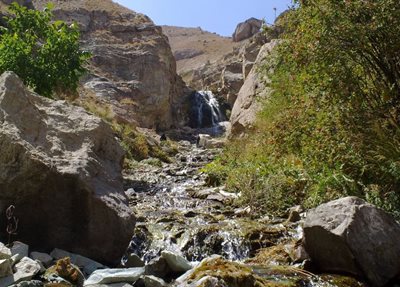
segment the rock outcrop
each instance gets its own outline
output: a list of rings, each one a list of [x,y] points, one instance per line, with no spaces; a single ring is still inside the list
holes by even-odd
[[[264,22],[261,20],[255,18],[251,18],[243,22],[238,24],[232,36],[232,38],[234,42],[238,42],[242,41],[251,37],[259,32]]]
[[[0,214],[5,219],[4,210],[10,205],[15,205],[15,215],[19,222],[17,232],[19,239],[40,250],[58,247],[85,255],[100,261],[112,263],[121,257],[130,240],[135,222],[127,203],[127,199],[123,191],[121,168],[124,152],[116,140],[110,127],[97,117],[88,114],[81,108],[69,105],[63,101],[53,101],[39,96],[27,90],[17,76],[9,71],[0,76]],[[0,228],[0,236],[5,237],[5,224],[2,220]]]
[[[321,271],[348,273],[366,278],[374,286],[383,286],[396,277],[400,272],[400,226],[390,215],[370,204],[356,197],[347,197],[324,204],[308,212],[304,226],[304,237],[306,250],[314,262]]]
[[[103,106],[108,105],[114,118],[119,121],[136,123],[140,127],[148,128],[165,129],[187,123],[186,91],[189,94],[184,83],[176,73],[176,63],[170,48],[167,37],[162,33],[161,27],[156,26],[147,16],[134,12],[115,3],[110,0],[80,0],[66,1],[58,0],[52,1],[55,5],[54,12],[55,18],[68,22],[75,21],[80,25],[83,48],[91,52],[93,56],[89,66],[89,73],[83,81],[83,88],[80,94],[83,98],[94,98]],[[39,0],[34,3],[36,8],[42,9],[50,0]]]
[[[257,113],[260,108],[260,99],[267,97],[270,91],[265,85],[266,79],[258,70],[264,63],[270,53],[277,42],[275,40],[263,45],[257,57],[255,64],[252,68],[239,92],[237,99],[233,107],[230,120],[231,122],[231,130],[229,134],[230,137],[235,137],[240,136],[252,129],[255,122]]]

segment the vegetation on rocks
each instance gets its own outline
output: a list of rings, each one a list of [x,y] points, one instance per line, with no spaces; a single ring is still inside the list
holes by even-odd
[[[285,31],[281,36],[281,41],[268,63],[260,73],[268,74],[273,93],[263,104],[263,110],[258,117],[257,130],[245,139],[232,143],[220,158],[206,169],[214,181],[221,179],[230,191],[242,193],[241,200],[259,210],[280,213],[290,206],[301,204],[312,207],[326,201],[348,195],[355,195],[366,199],[400,217],[400,176],[400,125],[400,56],[398,52],[400,27],[400,2],[393,0],[365,1],[339,1],[317,0],[313,1],[297,1],[293,8],[280,19]]]
[[[51,5],[42,11],[35,10],[20,6],[16,3],[12,3],[9,9],[11,14],[6,20],[6,26],[1,28],[0,33],[0,73],[7,71],[13,71],[29,86],[42,96],[51,97],[55,92],[67,94],[71,94],[75,93],[77,88],[79,79],[85,70],[83,66],[90,54],[81,50],[79,44],[80,33],[76,23],[68,25],[62,21],[52,21]]]

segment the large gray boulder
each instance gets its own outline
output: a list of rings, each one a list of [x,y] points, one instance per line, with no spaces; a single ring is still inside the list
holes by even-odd
[[[48,250],[57,246],[103,262],[111,263],[119,260],[130,240],[133,231],[135,220],[128,206],[128,202],[123,190],[121,168],[124,152],[115,138],[110,127],[98,118],[87,113],[81,108],[69,105],[63,101],[53,101],[39,96],[27,90],[17,76],[10,72],[5,72],[0,79],[0,214],[4,214],[5,209],[10,205],[16,206],[15,215],[19,220],[18,231],[18,238],[37,250]],[[1,221],[0,236],[5,237],[5,222]]]
[[[361,199],[354,197],[347,197],[321,205],[307,214],[304,226],[304,237],[306,250],[314,262],[321,271],[348,273],[368,279],[372,286],[383,286],[400,273],[400,226],[390,215]]]
[[[259,32],[263,24],[263,20],[260,20],[255,18],[251,18],[243,22],[238,24],[232,36],[234,42],[239,42],[249,38]]]

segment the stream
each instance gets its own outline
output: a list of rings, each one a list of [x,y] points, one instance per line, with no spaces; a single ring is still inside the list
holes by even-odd
[[[215,158],[222,151],[217,148],[205,149],[187,141],[179,141],[177,153],[172,163],[156,164],[150,161],[138,163],[134,170],[125,172],[125,189],[137,218],[135,233],[129,246],[129,253],[138,255],[146,264],[158,257],[165,250],[181,255],[195,265],[202,260],[218,255],[227,262],[240,262],[249,267],[255,275],[270,281],[276,285],[259,285],[263,286],[365,286],[360,283],[347,277],[328,275],[317,276],[303,269],[304,263],[299,258],[298,243],[302,236],[301,222],[291,222],[284,218],[258,217],[253,215],[250,207],[239,207],[234,205],[237,195],[226,192],[223,187],[211,188],[205,185],[206,175],[201,172],[201,168]],[[171,286],[193,286],[174,283],[175,277],[169,280]]]

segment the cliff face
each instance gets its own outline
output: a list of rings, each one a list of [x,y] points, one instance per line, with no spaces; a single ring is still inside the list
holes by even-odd
[[[187,114],[185,104],[185,96],[188,92],[184,83],[176,73],[176,63],[171,51],[167,37],[162,34],[161,28],[157,26],[145,15],[136,13],[109,0],[75,0],[69,1],[59,0],[53,1],[55,18],[70,22],[75,21],[79,23],[82,35],[82,47],[91,52],[93,56],[89,64],[89,73],[82,81],[81,98],[93,98],[98,102],[111,108],[111,112],[118,121],[134,123],[141,127],[163,129],[181,125],[187,121]],[[43,9],[49,1],[45,0],[34,1],[35,8]]]

